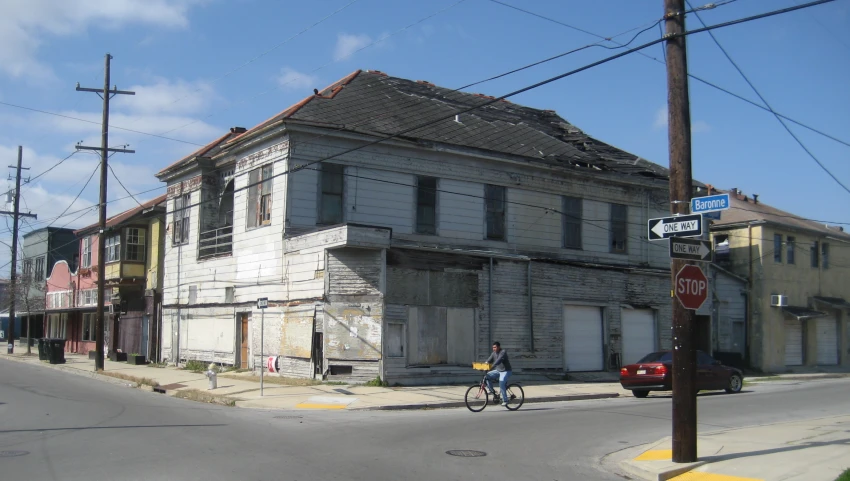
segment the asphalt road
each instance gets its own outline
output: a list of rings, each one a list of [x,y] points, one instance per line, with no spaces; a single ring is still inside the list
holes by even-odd
[[[205,405],[119,386],[47,368],[0,360],[0,480],[273,480],[296,481],[367,480],[371,481],[491,479],[576,480],[587,481],[624,479],[599,467],[599,459],[612,452],[659,439],[670,434],[670,399],[666,396],[528,405],[515,413],[491,406],[478,415],[465,409],[395,412],[315,411],[265,411]],[[845,414],[850,396],[850,379],[800,382],[774,382],[745,387],[745,392],[735,395],[707,394],[699,395],[700,431]],[[488,453],[485,457],[456,457],[445,454],[446,450],[479,450]],[[11,450],[27,453],[9,457]]]

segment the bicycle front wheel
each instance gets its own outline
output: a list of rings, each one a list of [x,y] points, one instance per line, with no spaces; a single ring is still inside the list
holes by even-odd
[[[520,408],[524,402],[524,392],[522,388],[519,384],[512,384],[507,387],[507,394],[508,400],[507,409],[514,411]]]
[[[465,402],[468,409],[473,412],[480,412],[484,410],[487,405],[489,398],[486,390],[480,384],[471,386],[466,392],[465,397]]]

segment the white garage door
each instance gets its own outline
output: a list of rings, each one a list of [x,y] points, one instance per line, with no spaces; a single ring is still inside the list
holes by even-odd
[[[837,323],[835,317],[826,317],[816,319],[817,360],[817,365],[834,365],[838,364],[838,348]]]
[[[802,333],[802,329],[801,322],[797,320],[785,320],[785,366],[798,366],[803,364]]]
[[[623,309],[621,312],[623,348],[622,363],[624,365],[635,363],[643,357],[648,354],[655,351],[656,347],[655,342],[656,337],[655,332],[655,320],[654,311],[647,309]]]
[[[603,338],[602,314],[600,307],[578,306],[565,306],[564,313],[564,349],[565,371],[601,371],[603,367]]]

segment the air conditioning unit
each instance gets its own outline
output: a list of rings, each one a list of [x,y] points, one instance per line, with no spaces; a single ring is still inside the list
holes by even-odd
[[[771,295],[770,305],[774,307],[783,307],[788,305],[788,297],[783,295]]]

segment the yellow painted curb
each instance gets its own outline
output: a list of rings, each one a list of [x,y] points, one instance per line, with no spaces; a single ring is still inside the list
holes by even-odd
[[[649,450],[644,452],[640,455],[635,458],[634,457],[634,461],[647,461],[672,460],[672,449],[666,449],[664,450]]]
[[[302,403],[295,406],[296,408],[309,409],[345,409],[347,405],[337,404],[324,404],[306,403]]]
[[[749,478],[734,476],[713,473],[699,472],[695,472],[691,471],[680,475],[670,479],[670,481],[762,481],[764,480],[753,478]]]

